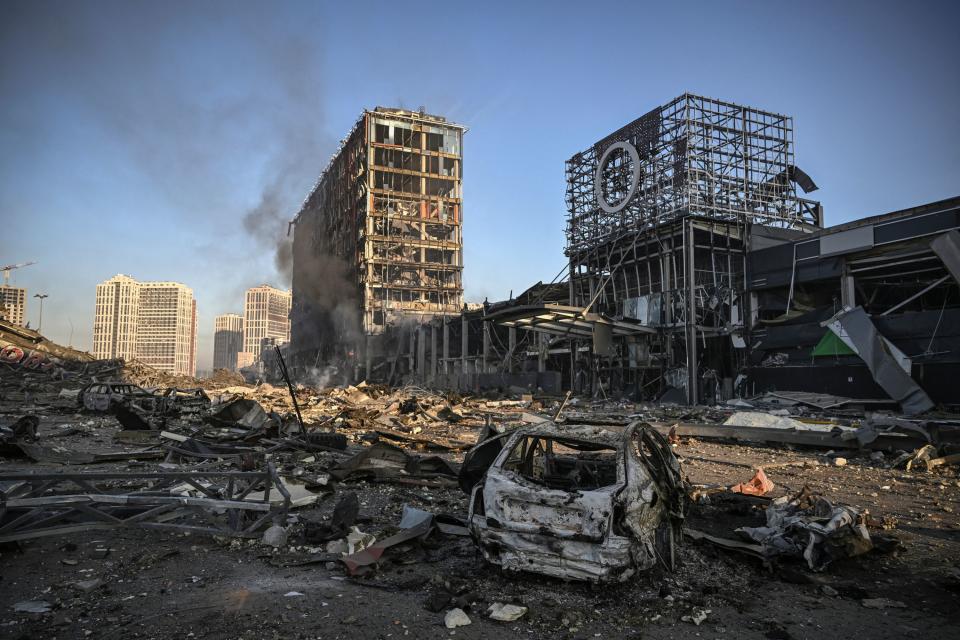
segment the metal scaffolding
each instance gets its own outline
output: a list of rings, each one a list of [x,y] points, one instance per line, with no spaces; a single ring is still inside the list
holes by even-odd
[[[823,224],[820,204],[797,196],[797,185],[806,193],[817,187],[794,163],[792,117],[686,93],[617,130],[566,161],[568,219],[565,250],[570,262],[570,304],[585,310],[638,320],[659,333],[628,345],[610,361],[592,359],[588,366],[602,379],[604,367],[615,377],[632,368],[640,378],[633,381],[643,386],[646,373],[658,376],[662,386],[685,386],[689,402],[697,402],[704,374],[717,382],[732,375],[729,342],[708,344],[707,338],[736,335],[745,314],[744,262],[752,227],[761,226],[790,233],[817,229]]]
[[[654,109],[569,159],[566,164],[568,220],[567,229],[567,252],[568,256],[612,240],[624,232],[654,227],[690,214],[726,221],[744,221],[788,228],[820,227],[821,221],[819,204],[796,196],[795,182],[809,192],[816,187],[794,164],[792,117],[685,93],[666,105]]]

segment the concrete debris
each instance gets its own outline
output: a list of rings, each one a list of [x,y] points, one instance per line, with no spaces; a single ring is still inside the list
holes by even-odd
[[[742,427],[758,427],[802,431],[812,431],[829,432],[835,427],[815,424],[808,424],[792,418],[770,412],[737,412],[730,416],[724,423],[726,425]]]
[[[350,530],[346,537],[347,554],[355,554],[373,545],[376,541],[376,536],[363,532],[354,525]]]
[[[286,544],[288,535],[287,531],[284,527],[277,525],[273,525],[265,530],[261,540],[262,544],[276,548],[282,547]]]
[[[815,584],[823,598],[858,602],[899,597],[894,590],[855,591],[836,560],[858,554],[872,571],[883,574],[877,555],[897,551],[896,530],[955,523],[956,428],[948,418],[913,420],[875,411],[868,416],[843,399],[777,393],[696,407],[515,391],[478,397],[369,384],[318,390],[291,382],[290,386],[154,379],[170,392],[123,377],[128,365],[113,362],[95,380],[75,375],[66,381],[47,379],[29,401],[8,385],[0,399],[0,543],[28,541],[21,554],[4,555],[12,575],[23,574],[35,553],[56,554],[53,564],[71,577],[54,576],[46,565],[35,565],[54,590],[18,591],[3,603],[9,610],[19,601],[49,599],[51,613],[78,618],[65,603],[81,600],[99,605],[109,597],[142,598],[150,573],[142,570],[178,553],[163,572],[192,589],[210,589],[219,579],[205,562],[237,567],[286,606],[338,606],[331,593],[319,604],[280,568],[302,566],[345,588],[412,592],[436,616],[457,610],[484,634],[534,630],[550,636],[617,631],[593,626],[595,592],[564,589],[562,583],[517,581],[513,570],[598,583],[625,582],[659,564],[675,572],[656,573],[655,608],[642,616],[704,626],[724,604],[712,575],[742,592],[770,586],[760,564],[808,585],[811,571],[831,570],[831,585]],[[122,380],[160,400],[113,398],[107,411],[77,407],[81,389]],[[860,493],[872,513],[835,503],[836,494]],[[817,494],[784,500],[785,488],[810,482]],[[133,528],[146,546],[128,545],[116,531]],[[477,552],[505,572],[477,571]],[[907,494],[915,513],[889,505]],[[356,626],[358,615],[347,612],[334,619]],[[736,564],[717,556],[734,553],[744,569],[731,571]],[[646,582],[634,579],[626,590],[650,590]],[[790,570],[785,561],[797,558],[804,569]]]
[[[495,602],[488,609],[490,619],[502,622],[512,622],[517,620],[524,616],[529,611],[527,607],[510,604],[506,604]]]
[[[454,608],[447,612],[444,617],[444,624],[447,629],[453,629],[471,624],[471,620],[467,614],[460,608]]]
[[[871,609],[908,608],[908,605],[900,601],[884,598],[869,598],[860,600],[863,607]]]
[[[24,613],[47,613],[51,611],[52,607],[51,603],[44,601],[22,601],[17,603],[13,607],[14,611]]]
[[[711,610],[698,608],[693,610],[690,614],[681,617],[682,621],[691,623],[697,626],[703,623],[711,612]]]

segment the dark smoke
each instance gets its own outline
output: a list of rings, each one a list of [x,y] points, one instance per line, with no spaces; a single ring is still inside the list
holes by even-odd
[[[240,12],[231,3],[91,2],[10,3],[0,24],[0,96],[40,95],[46,92],[57,95],[65,108],[91,114],[140,175],[172,204],[173,225],[198,215],[215,219],[220,229],[243,233],[259,250],[269,254],[284,287],[290,284],[291,250],[286,227],[326,162],[336,142],[325,133],[322,33],[306,23],[324,24],[308,9],[302,27],[293,33],[270,6],[246,4]],[[255,261],[247,260],[247,287],[271,279],[271,273],[249,274]],[[238,202],[252,180],[260,188],[252,206]],[[220,31],[229,33],[243,43],[242,49],[221,47]],[[19,127],[27,137],[34,125],[28,112],[11,114],[24,121]],[[237,239],[218,238],[219,247],[229,246]],[[223,258],[237,252],[223,248]]]

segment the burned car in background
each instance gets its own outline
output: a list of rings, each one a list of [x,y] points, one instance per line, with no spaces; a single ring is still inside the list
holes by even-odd
[[[169,412],[173,411],[181,415],[188,414],[198,414],[208,409],[211,405],[211,399],[202,388],[178,388],[174,387],[170,388],[157,390],[155,393],[165,399],[166,409]]]
[[[118,407],[141,414],[160,416],[194,413],[199,413],[209,407],[212,402],[203,389],[197,388],[184,389],[174,388],[148,390],[134,384],[123,382],[100,382],[87,385],[81,389],[77,396],[78,406],[90,411],[101,412],[115,412]]]
[[[103,412],[111,411],[118,405],[145,413],[164,413],[167,405],[166,399],[131,383],[121,382],[101,382],[87,385],[81,389],[77,397],[78,406],[90,411]]]
[[[507,570],[528,571],[561,578],[603,582],[621,581],[660,562],[672,569],[674,546],[680,540],[685,498],[679,465],[665,437],[641,422],[626,427],[564,426],[546,422],[491,437],[474,447],[466,456],[460,474],[460,486],[470,494],[468,529],[487,560]]]

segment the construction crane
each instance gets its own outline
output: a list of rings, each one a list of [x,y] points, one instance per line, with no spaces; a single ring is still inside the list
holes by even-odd
[[[9,284],[10,271],[15,269],[20,268],[31,265],[36,264],[36,261],[27,262],[4,266],[5,267],[0,267],[0,269],[3,273],[4,286],[8,286]]]

